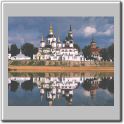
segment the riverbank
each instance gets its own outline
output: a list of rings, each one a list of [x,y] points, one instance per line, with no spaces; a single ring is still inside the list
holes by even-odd
[[[89,66],[75,67],[71,67],[57,66],[9,66],[8,68],[9,72],[72,72],[87,71],[93,71],[108,72],[114,72],[114,67],[110,67],[98,66]]]
[[[106,61],[60,61],[56,60],[58,61],[54,60],[55,61],[47,60],[22,60],[18,61],[20,60],[16,60],[12,61],[14,60],[9,60],[8,63],[9,66],[53,66],[57,67],[55,66],[60,67],[75,67],[90,66],[97,66],[104,67],[102,66],[106,67],[104,66],[108,67],[112,67],[114,66],[114,62]]]

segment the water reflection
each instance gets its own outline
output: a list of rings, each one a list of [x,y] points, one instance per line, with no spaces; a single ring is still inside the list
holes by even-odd
[[[112,105],[114,105],[114,79],[113,74],[101,73],[98,74],[94,73],[89,72],[85,73],[49,73],[29,74],[25,73],[27,74],[18,73],[20,74],[12,73],[11,73],[8,79],[8,85],[9,91],[8,95],[9,105],[33,105],[50,106],[54,105],[55,106],[64,106],[68,105],[73,106],[87,106],[91,105],[95,106],[98,105],[102,106],[107,105],[107,106]]]

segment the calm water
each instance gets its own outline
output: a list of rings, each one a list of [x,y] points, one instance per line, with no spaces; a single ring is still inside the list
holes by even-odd
[[[82,106],[113,106],[114,104],[114,80],[113,73],[105,73],[85,72],[81,72],[79,73],[9,73],[8,84],[8,105],[11,106],[53,106]]]

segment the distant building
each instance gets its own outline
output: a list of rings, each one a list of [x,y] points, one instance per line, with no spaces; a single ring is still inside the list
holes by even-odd
[[[20,48],[20,53],[15,56],[11,56],[10,59],[13,60],[30,60],[32,58],[27,56],[26,56],[23,54],[22,53]]]
[[[11,57],[11,53],[8,53],[8,58],[10,61]]]
[[[44,39],[42,34],[42,38],[41,40],[39,49],[37,54],[33,55],[33,59],[40,60],[60,60],[64,61],[62,60],[69,61],[84,61],[84,58],[83,53],[79,53],[78,49],[74,48],[73,31],[72,33],[71,25],[69,31],[63,43],[61,42],[60,37],[56,38],[54,33],[52,25],[50,25],[49,32],[48,36],[47,37],[46,42]]]
[[[90,45],[91,57],[92,57],[98,60],[101,60],[102,58],[100,55],[101,48],[100,50],[99,46],[98,48],[95,40],[92,36],[92,40]]]
[[[45,40],[43,34],[42,34],[39,48],[37,53],[33,55],[33,59],[36,60],[53,60],[70,61],[76,61],[80,62],[85,61],[90,61],[85,58],[82,52],[78,52],[80,51],[76,48],[75,49],[74,42],[73,34],[71,24],[69,30],[66,37],[65,36],[65,41],[64,39],[63,43],[58,35],[57,39],[54,33],[53,27],[54,26],[50,25],[49,30],[49,32]],[[91,57],[92,58],[100,61],[103,58],[100,55],[101,48],[100,50],[99,46],[98,48],[96,42],[93,37],[90,45]],[[27,56],[23,55],[20,49],[20,53],[15,56],[11,56],[11,53],[8,53],[8,59],[13,60],[29,60],[32,58]]]

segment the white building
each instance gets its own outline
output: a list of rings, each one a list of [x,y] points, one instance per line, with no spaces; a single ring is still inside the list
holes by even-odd
[[[8,53],[8,58],[10,61],[11,57],[11,53]]]
[[[70,25],[70,29],[65,39],[64,43],[62,43],[59,36],[58,36],[57,40],[54,34],[53,28],[51,24],[49,30],[49,31],[49,33],[47,37],[46,42],[43,38],[43,37],[42,35],[42,39],[40,43],[40,47],[37,54],[35,55],[33,55],[33,59],[42,60],[56,60],[73,61],[84,61],[85,59],[83,55],[83,54],[79,53],[78,49],[74,47],[73,33]]]
[[[32,58],[27,56],[26,56],[23,54],[22,53],[20,48],[20,53],[15,56],[13,56],[9,59],[14,60],[30,60]]]

